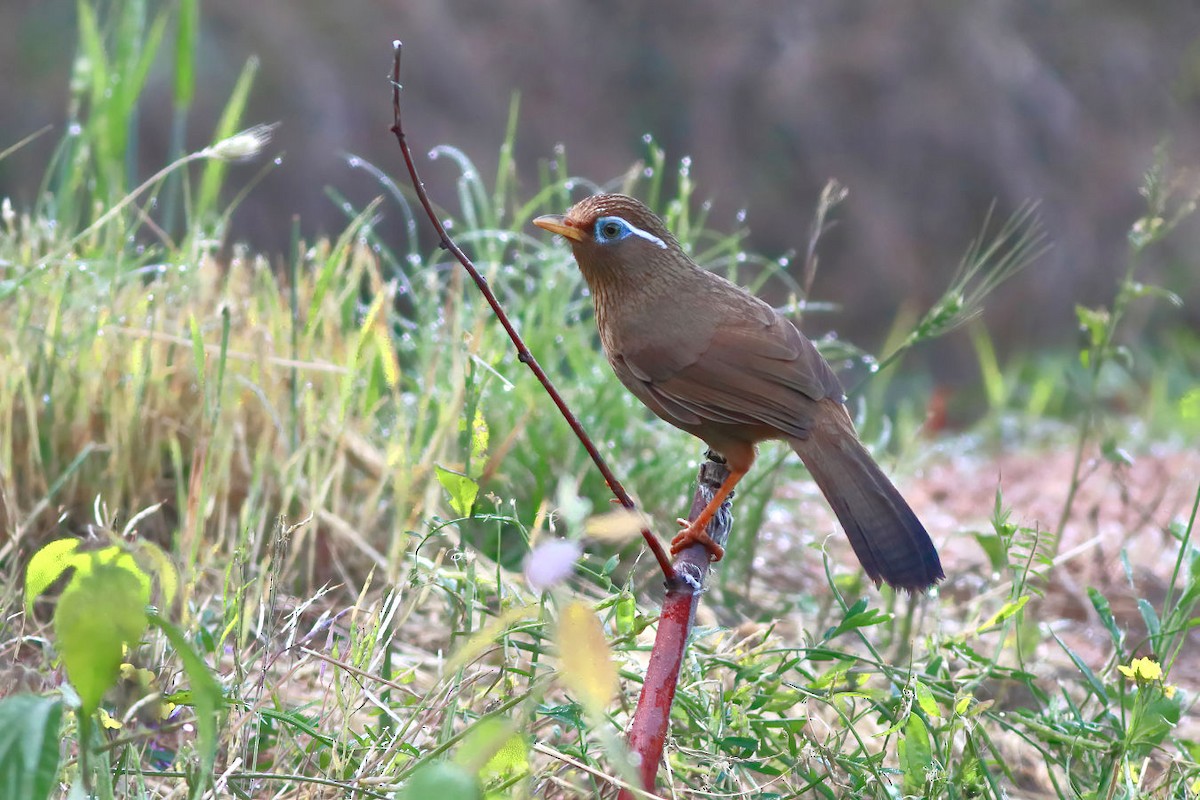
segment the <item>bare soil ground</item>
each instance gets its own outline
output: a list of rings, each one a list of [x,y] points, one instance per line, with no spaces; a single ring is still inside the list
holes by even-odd
[[[1099,623],[1085,590],[1094,586],[1111,600],[1119,621],[1135,626],[1141,625],[1135,602],[1138,596],[1160,604],[1175,563],[1177,544],[1166,529],[1172,521],[1187,522],[1200,480],[1200,452],[1163,447],[1136,456],[1131,466],[1114,466],[1093,453],[1085,458],[1082,482],[1060,544],[1052,577],[1038,611],[1047,620]],[[973,532],[992,532],[990,515],[998,488],[1011,522],[1040,531],[1048,540],[1057,526],[1069,486],[1073,454],[1067,451],[959,455],[943,450],[929,457],[920,472],[899,478],[898,484],[938,545],[948,578],[941,588],[941,596],[952,598],[975,594],[994,582],[990,565]],[[796,548],[823,543],[837,563],[854,564],[854,558],[829,508],[810,482],[785,487],[763,534],[754,577],[779,590],[812,590],[825,582],[820,559],[791,552]],[[1134,586],[1129,581],[1124,561],[1130,565]]]

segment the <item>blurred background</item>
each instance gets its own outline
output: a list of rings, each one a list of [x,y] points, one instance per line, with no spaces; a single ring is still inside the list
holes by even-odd
[[[358,153],[406,183],[390,126],[390,41],[404,40],[406,123],[419,150],[446,143],[462,149],[486,175],[495,167],[512,96],[521,94],[516,156],[528,195],[535,191],[538,165],[563,144],[572,173],[603,183],[615,180],[647,153],[643,136],[650,132],[672,163],[689,156],[699,198],[713,201],[710,225],[729,231],[745,209],[751,248],[772,257],[803,249],[819,190],[832,177],[851,192],[823,246],[814,295],[841,308],[806,323],[812,336],[830,330],[875,349],[904,304],[924,307],[937,298],[993,202],[1001,219],[1027,200],[1038,200],[1053,250],[989,301],[987,320],[1002,350],[1072,346],[1077,335],[1074,306],[1108,303],[1127,262],[1126,232],[1145,207],[1137,191],[1160,143],[1169,142],[1176,174],[1194,180],[1200,159],[1200,2],[960,3],[767,0],[747,6],[716,0],[557,3],[549,0],[206,0],[202,3],[197,96],[187,130],[187,147],[203,148],[247,58],[262,61],[247,115],[251,122],[280,122],[272,147],[285,155],[236,213],[231,238],[271,252],[285,251],[294,215],[307,235],[340,232],[346,218],[323,191],[330,185],[360,203],[381,192],[368,174],[348,168],[345,154]],[[0,151],[47,123],[56,129],[0,163],[0,194],[30,205],[64,123],[77,28],[72,0],[6,0],[0,7]],[[1200,226],[1189,221],[1139,274],[1184,296],[1184,309],[1149,302],[1126,330],[1149,334],[1198,324]],[[148,175],[168,160],[171,65],[164,60],[153,72],[150,96],[164,99],[141,107],[139,174]],[[951,384],[976,380],[976,360],[961,335],[920,354],[937,380]],[[454,208],[452,165],[424,166],[434,200]]]

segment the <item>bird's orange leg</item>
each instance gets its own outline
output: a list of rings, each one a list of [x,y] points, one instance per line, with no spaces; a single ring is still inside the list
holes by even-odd
[[[729,464],[730,472],[712,498],[694,521],[677,520],[685,528],[672,539],[670,551],[672,555],[676,555],[686,548],[694,544],[703,544],[709,552],[712,561],[720,561],[724,554],[724,549],[711,539],[707,531],[708,526],[714,516],[731,493],[736,485],[749,470],[749,464],[745,464],[745,469],[735,469],[733,464]]]

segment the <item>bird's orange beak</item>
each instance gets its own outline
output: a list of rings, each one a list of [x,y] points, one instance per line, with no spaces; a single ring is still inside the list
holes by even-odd
[[[561,235],[570,240],[575,241],[582,241],[584,238],[584,233],[578,228],[567,223],[564,216],[560,215],[545,215],[534,219],[532,223],[543,229],[555,234]]]

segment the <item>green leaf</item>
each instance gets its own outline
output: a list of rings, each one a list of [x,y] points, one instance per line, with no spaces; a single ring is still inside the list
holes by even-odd
[[[889,737],[904,727],[906,721],[905,717],[902,715],[893,720],[892,724],[885,729],[873,734],[873,738],[884,738]]]
[[[59,761],[60,738],[59,733],[62,709],[62,700],[31,695],[16,695],[0,700],[0,797],[28,800],[45,800],[56,787]]]
[[[481,796],[480,787],[475,776],[462,767],[455,764],[440,761],[427,764],[418,769],[404,787],[399,796],[401,800],[428,800],[433,797],[439,800],[478,800]]]
[[[584,730],[586,723],[582,714],[583,709],[579,703],[573,702],[551,707],[540,706],[537,712],[541,714],[578,730]]]
[[[156,577],[164,606],[170,606],[178,589],[178,573],[172,561],[165,551],[156,545],[143,539],[138,544],[138,550],[135,556],[136,561],[148,572]]]
[[[483,719],[473,726],[464,738],[455,755],[454,762],[472,774],[483,772],[489,777],[507,777],[525,773],[528,769],[525,741],[517,731],[517,727],[511,720],[498,716]]]
[[[1102,683],[1081,658],[1058,637],[1052,630],[1051,634],[1084,677],[1088,685],[1102,703],[1107,705],[1109,701],[1108,695]]]
[[[941,712],[931,690],[922,681],[914,680],[914,695],[919,707],[928,716],[935,718],[941,718]]]
[[[26,613],[32,612],[33,601],[67,570],[75,565],[76,555],[81,542],[74,538],[52,541],[32,556],[26,570],[25,592],[26,596]]]
[[[153,612],[149,617],[149,622],[161,630],[180,658],[190,683],[190,688],[185,699],[173,699],[177,704],[188,703],[195,709],[198,747],[201,759],[201,775],[211,775],[217,753],[218,737],[220,726],[219,715],[224,707],[224,698],[221,687],[203,660],[191,646],[183,633],[174,625]],[[202,793],[206,787],[202,780],[194,786]]]
[[[990,566],[994,571],[1001,572],[1007,565],[1003,540],[995,533],[976,531],[971,534],[984,552],[988,559]]]
[[[199,27],[199,0],[181,0],[178,15],[175,48],[174,100],[177,108],[186,109],[191,105],[194,94],[194,68],[196,53],[197,34]]]
[[[1159,695],[1146,705],[1142,714],[1136,716],[1136,725],[1128,732],[1128,742],[1137,749],[1139,759],[1147,754],[1150,749],[1159,746],[1178,724],[1180,717],[1179,697],[1169,699]]]
[[[774,686],[770,691],[759,693],[752,703],[752,708],[756,710],[760,709],[766,712],[773,712],[777,714],[787,713],[805,700],[805,695],[798,691]]]
[[[1016,600],[1005,603],[988,621],[981,625],[976,629],[975,634],[978,635],[993,629],[1005,620],[1011,617],[1022,609],[1029,599],[1029,595],[1023,595]]]
[[[148,578],[134,565],[131,571],[126,564],[104,563],[97,552],[89,569],[79,568],[60,598],[54,619],[54,628],[68,677],[80,697],[83,714],[96,712],[105,692],[115,683],[123,657],[123,646],[136,646],[147,626]]]
[[[449,495],[452,509],[461,517],[470,517],[480,486],[468,476],[435,465],[436,472],[439,482]]]
[[[139,586],[139,591],[145,605],[150,604],[152,581],[132,554],[121,547],[115,545],[83,555],[90,561],[94,561],[94,566],[113,566],[125,571],[136,580]],[[94,567],[92,563],[82,562],[76,566],[80,573],[85,573]]]
[[[760,726],[765,729],[773,729],[778,728],[792,735],[799,735],[803,734],[805,728],[810,724],[811,720],[808,716],[803,717],[795,717],[775,719],[766,718],[756,722],[756,726]]]
[[[617,632],[622,635],[627,635],[635,632],[635,627],[637,611],[636,599],[631,592],[622,591],[614,608],[614,621]]]
[[[1155,643],[1161,634],[1161,624],[1158,616],[1152,605],[1145,598],[1139,598],[1137,602],[1138,608],[1146,627],[1152,643]]]
[[[515,725],[508,719],[498,716],[481,719],[468,730],[455,754],[454,762],[472,773],[478,772],[495,754],[516,731]]]
[[[205,393],[206,373],[206,357],[204,340],[199,323],[194,314],[189,314],[189,326],[191,341],[194,366],[201,392]]]
[[[839,624],[826,634],[826,639],[831,639],[846,632],[887,622],[891,619],[891,615],[879,609],[867,609],[868,602],[866,598],[860,598],[847,612]]]
[[[903,776],[904,795],[924,796],[929,773],[933,766],[933,756],[927,726],[918,714],[910,714],[898,747],[898,757]]]
[[[827,689],[845,680],[848,673],[854,663],[849,657],[839,657],[830,669],[817,675],[809,684],[809,688],[815,690]]]
[[[1120,649],[1124,636],[1117,625],[1108,600],[1095,588],[1089,587],[1087,591],[1092,604],[1105,628],[1109,633],[1114,644]]]
[[[741,736],[725,736],[719,740],[718,744],[721,750],[731,754],[738,758],[747,758],[753,756],[758,750],[760,746],[760,741],[757,737]]]
[[[514,733],[501,746],[483,768],[482,773],[490,777],[509,778],[515,776],[527,774],[530,770],[528,755],[528,749],[524,738],[519,734]]]

